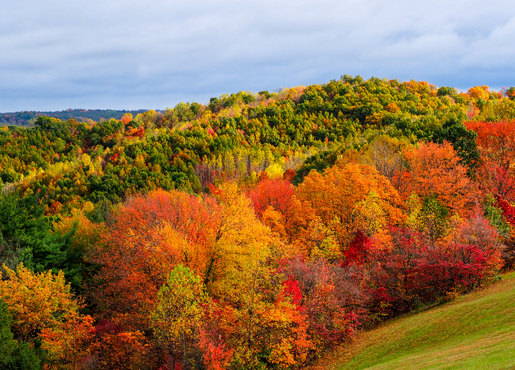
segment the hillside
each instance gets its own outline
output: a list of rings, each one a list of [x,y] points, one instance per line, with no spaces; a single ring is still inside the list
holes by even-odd
[[[285,370],[304,369],[323,354],[352,339],[357,332],[496,282],[500,270],[515,266],[515,90],[492,91],[486,86],[475,86],[464,92],[423,82],[344,76],[327,84],[285,89],[278,93],[246,92],[211,98],[208,104],[182,103],[162,112],[126,113],[119,119],[85,120],[36,117],[33,127],[0,126],[0,352],[8,353],[0,362],[10,369],[64,369]],[[413,337],[439,337],[428,327]]]
[[[490,91],[487,86],[472,87],[466,94],[449,87],[437,87],[426,82],[371,79],[347,76],[323,85],[285,89],[279,93],[262,92],[255,94],[244,92],[212,98],[207,106],[197,103],[181,103],[163,112],[150,111],[135,115],[127,112],[122,120],[111,119],[104,121],[79,123],[76,119],[38,117],[32,129],[0,127],[0,181],[9,189],[14,186],[23,194],[35,193],[42,188],[42,201],[50,208],[68,210],[81,207],[88,201],[95,203],[105,200],[117,203],[129,194],[156,188],[170,189],[177,188],[199,193],[220,174],[238,180],[248,178],[268,169],[285,172],[288,168],[297,171],[296,184],[312,169],[323,170],[333,165],[338,157],[349,150],[366,150],[369,143],[383,134],[397,140],[397,146],[422,141],[451,142],[466,166],[477,167],[478,157],[473,134],[462,125],[464,121],[489,122],[509,120],[515,118],[515,103],[511,89],[501,92]]]
[[[333,358],[341,358],[333,365],[316,367],[316,369],[352,370],[365,369],[373,370],[400,369],[511,369],[515,367],[515,295],[515,272],[503,276],[503,280],[485,289],[461,297],[455,301],[427,311],[400,318],[377,329],[359,334],[350,345],[333,355]]]

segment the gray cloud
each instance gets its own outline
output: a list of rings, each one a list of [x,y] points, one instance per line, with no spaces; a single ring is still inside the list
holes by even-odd
[[[53,110],[70,108],[166,108],[182,101],[206,101],[212,96],[244,90],[272,90],[279,87],[323,83],[346,74],[389,78],[427,80],[440,86],[453,86],[464,89],[481,83],[495,88],[515,85],[515,73],[512,67],[515,51],[510,42],[515,32],[515,2],[504,0],[487,2],[466,0],[417,2],[404,0],[385,1],[375,0],[321,0],[317,2],[300,0],[246,2],[231,0],[210,1],[124,0],[56,1],[19,0],[4,5],[0,17],[0,111],[31,110]]]

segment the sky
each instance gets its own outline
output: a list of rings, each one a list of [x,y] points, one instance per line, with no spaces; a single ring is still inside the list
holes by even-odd
[[[515,85],[515,0],[428,0],[424,1],[404,0],[266,0],[252,1],[220,0],[216,1],[196,0],[2,0],[0,11],[0,112],[29,111],[49,111],[80,108],[89,109],[164,109],[182,102],[208,103],[210,98],[242,91],[275,91],[283,87],[326,83],[345,75],[394,79],[427,81],[438,86],[451,86],[463,90],[478,85],[487,85],[496,90]]]

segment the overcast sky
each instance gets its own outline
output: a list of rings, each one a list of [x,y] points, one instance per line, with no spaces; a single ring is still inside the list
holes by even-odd
[[[425,1],[403,0],[272,0],[246,1],[224,0],[213,1],[199,0],[0,0],[0,112],[64,110],[68,108],[163,109],[184,101],[207,103],[210,97],[242,91],[257,91],[327,82],[344,74],[404,80],[424,80],[439,86],[452,86],[463,90],[483,83],[497,90],[515,85],[515,0],[435,0]]]

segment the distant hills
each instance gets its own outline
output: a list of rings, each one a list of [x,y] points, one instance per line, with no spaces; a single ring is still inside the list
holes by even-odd
[[[37,118],[43,116],[57,118],[61,120],[75,119],[81,122],[92,120],[97,122],[103,120],[108,120],[112,118],[119,120],[124,114],[129,113],[135,115],[148,111],[144,109],[138,110],[105,110],[95,109],[91,110],[85,109],[69,109],[62,111],[49,111],[45,112],[29,111],[2,113],[0,113],[0,125],[32,126]]]

